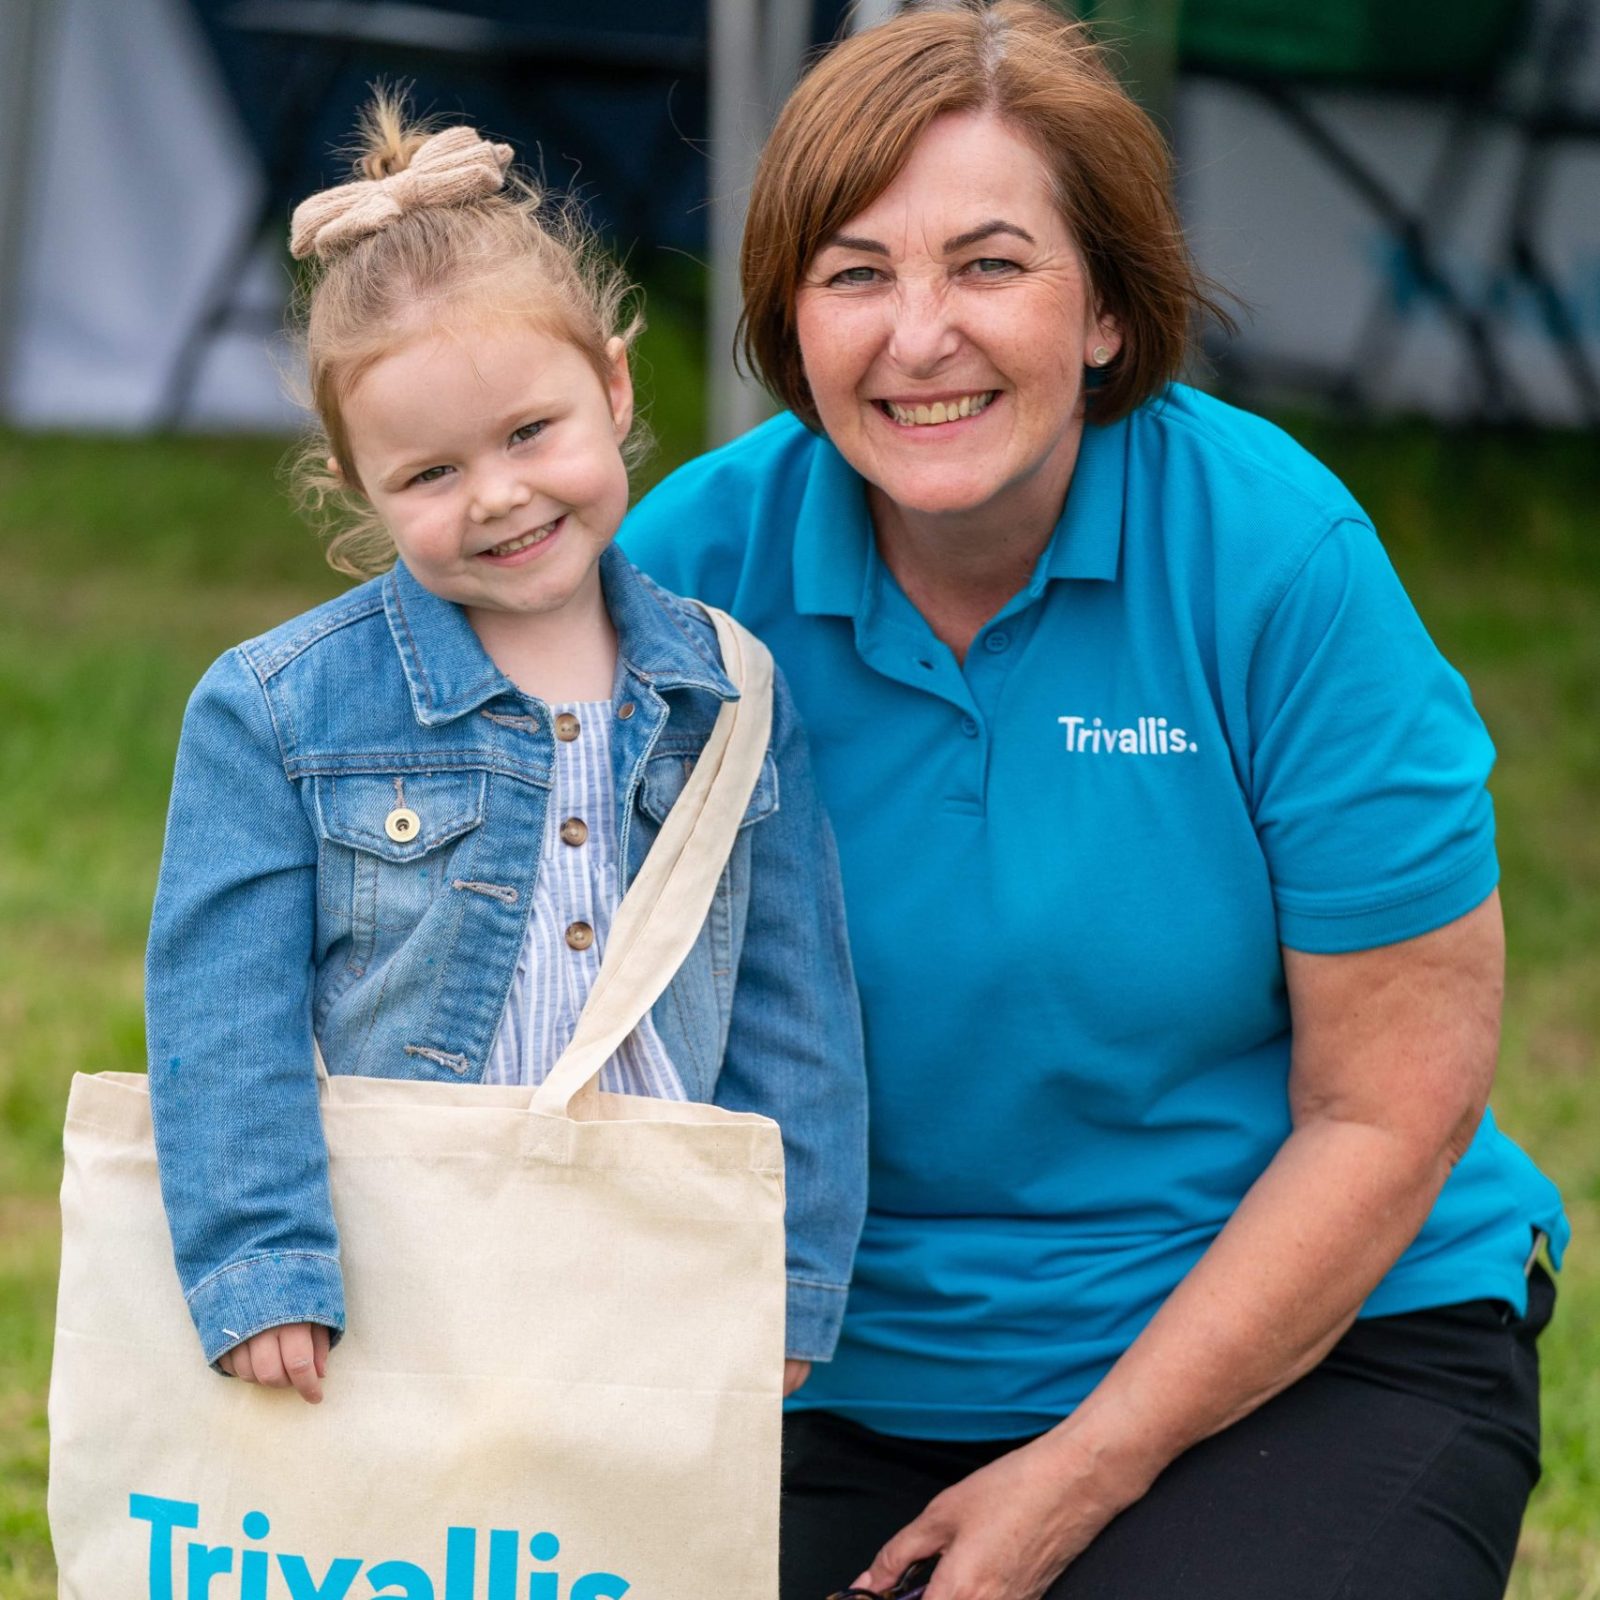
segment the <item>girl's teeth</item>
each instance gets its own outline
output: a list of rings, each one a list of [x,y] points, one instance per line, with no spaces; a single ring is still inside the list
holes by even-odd
[[[893,402],[883,402],[894,421],[903,426],[917,426],[944,423],[977,414],[986,409],[995,397],[996,390],[962,397],[960,399],[910,407],[901,406]]]
[[[506,556],[520,551],[546,539],[555,528],[553,523],[492,548],[488,553],[494,556]]]

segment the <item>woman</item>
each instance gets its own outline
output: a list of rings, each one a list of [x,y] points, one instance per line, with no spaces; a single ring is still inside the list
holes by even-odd
[[[784,1600],[814,1600],[844,1582],[882,1591],[915,1559],[941,1555],[927,1600],[1500,1595],[1537,1465],[1536,1337],[1553,1294],[1533,1249],[1566,1240],[1558,1195],[1485,1112],[1496,1049],[1503,950],[1486,776],[1493,753],[1462,683],[1432,647],[1358,505],[1278,430],[1174,383],[1203,294],[1180,238],[1163,145],[1080,30],[1039,4],[1008,3],[907,13],[834,49],[794,92],[762,157],[744,249],[746,355],[791,411],[669,478],[633,514],[623,540],[665,583],[731,608],[773,643],[807,718],[841,847],[872,1079],[872,1200],[838,1355],[796,1396],[786,1438]]]

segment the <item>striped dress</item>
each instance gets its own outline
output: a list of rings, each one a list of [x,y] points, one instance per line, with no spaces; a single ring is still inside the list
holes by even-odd
[[[571,1038],[599,969],[621,883],[610,746],[614,710],[609,700],[554,705],[555,740],[554,776],[532,908],[508,1002],[482,1081],[535,1086],[548,1074]],[[684,1101],[684,1087],[648,1014],[601,1070],[602,1090]]]

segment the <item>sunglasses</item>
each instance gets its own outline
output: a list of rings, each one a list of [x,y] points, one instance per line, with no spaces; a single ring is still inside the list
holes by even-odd
[[[889,1589],[882,1592],[856,1588],[845,1589],[829,1596],[827,1600],[921,1600],[939,1558],[935,1556],[917,1561],[907,1568]]]

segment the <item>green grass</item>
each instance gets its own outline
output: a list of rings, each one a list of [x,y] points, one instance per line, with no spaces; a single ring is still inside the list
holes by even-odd
[[[250,440],[121,441],[0,436],[0,769],[7,781],[0,813],[0,944],[6,952],[0,1015],[0,1600],[42,1600],[55,1591],[45,1526],[45,1399],[53,1302],[60,1119],[72,1071],[142,1068],[141,956],[179,717],[188,688],[220,649],[338,590],[310,535],[294,521],[276,480],[283,444]],[[1600,484],[1591,443],[1571,438],[1453,438],[1421,427],[1360,431],[1301,423],[1298,430],[1370,506],[1429,629],[1467,676],[1501,751],[1495,780],[1511,958],[1503,1066],[1495,1101],[1502,1120],[1564,1187],[1579,1235],[1545,1347],[1547,1476],[1535,1499],[1512,1592],[1520,1600],[1600,1600],[1600,1306],[1600,1268],[1589,1244],[1600,1209],[1600,537],[1593,524]],[[663,315],[645,340],[645,379],[667,396],[695,392],[698,356],[687,322]],[[663,442],[657,470],[692,453],[700,424],[696,411],[658,404],[651,419]]]
[[[1493,1100],[1498,1118],[1562,1187],[1575,1233],[1554,1322],[1540,1345],[1544,1373],[1544,1481],[1535,1494],[1511,1591],[1516,1600],[1600,1600],[1600,1302],[1600,1268],[1592,1245],[1600,1218],[1600,788],[1600,538],[1593,511],[1600,498],[1600,465],[1592,440],[1575,437],[1453,438],[1422,429],[1355,434],[1300,430],[1348,480],[1374,516],[1399,570],[1436,640],[1466,676],[1499,750],[1494,787],[1508,944],[1508,985],[1501,1064]]]

